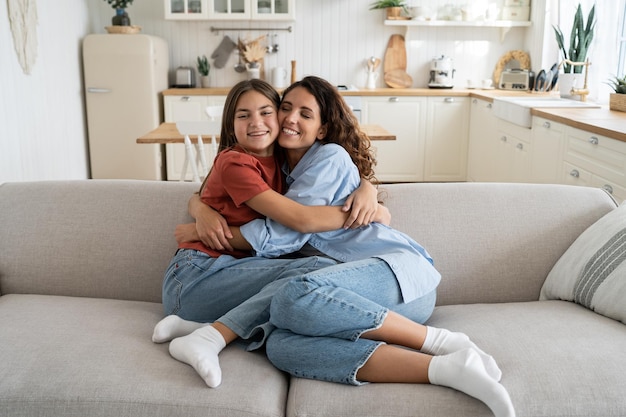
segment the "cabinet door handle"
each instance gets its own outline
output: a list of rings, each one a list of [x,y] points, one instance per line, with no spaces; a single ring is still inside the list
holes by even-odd
[[[613,194],[613,187],[611,185],[607,184],[605,184],[602,188],[610,194]]]
[[[473,104],[477,104],[478,103],[477,99],[473,99],[472,102]]]
[[[505,136],[503,136],[499,139],[503,142],[507,142],[507,137]]]
[[[444,102],[448,103],[452,103],[454,102],[454,98],[450,97],[446,97],[444,100]]]
[[[597,137],[593,136],[588,139],[588,142],[593,145],[598,145],[599,141],[599,139]]]
[[[111,89],[105,88],[99,88],[89,87],[88,89],[87,87],[87,92],[92,93],[108,93],[112,91]]]
[[[579,171],[575,169],[574,169],[570,171],[570,176],[575,177],[573,178],[578,178],[580,175]]]
[[[543,127],[547,129],[550,129],[551,127],[551,123],[547,121],[545,123],[544,121]]]
[[[521,143],[519,143],[516,145],[517,149],[522,150],[523,150],[524,145]]]
[[[182,96],[180,99],[180,101],[186,101],[184,102],[190,101],[190,97],[188,96]]]
[[[488,103],[486,107],[489,109],[493,108],[492,107],[492,103]]]
[[[390,97],[389,100],[389,102],[399,102],[399,98],[397,97]]]

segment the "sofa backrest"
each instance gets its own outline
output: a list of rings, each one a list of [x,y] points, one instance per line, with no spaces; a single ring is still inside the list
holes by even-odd
[[[0,186],[0,293],[30,293],[124,299],[160,302],[163,273],[176,249],[173,233],[176,224],[191,221],[187,213],[187,200],[198,188],[198,184],[173,182],[108,180],[6,183]],[[430,252],[443,277],[439,290],[438,304],[518,301],[537,300],[544,280],[554,263],[583,230],[616,206],[607,194],[598,189],[552,185],[464,183],[392,184],[380,185],[392,214],[392,226],[412,236]]]
[[[410,235],[428,250],[442,276],[442,281],[438,289],[438,305],[473,303],[510,302],[538,300],[541,287],[553,265],[580,234],[594,222],[617,206],[613,199],[604,191],[594,188],[547,184],[491,183],[424,183],[416,186],[409,184],[381,185],[381,190],[392,215],[392,226]]]
[[[187,215],[187,200],[199,188],[198,184],[173,182],[110,180],[80,180],[7,183],[0,186],[0,292],[46,294],[108,298],[161,302],[161,285],[165,269],[177,247],[173,232],[176,224],[193,220]]]

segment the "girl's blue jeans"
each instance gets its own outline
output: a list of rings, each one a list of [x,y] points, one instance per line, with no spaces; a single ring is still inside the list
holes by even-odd
[[[409,303],[404,303],[396,278],[386,263],[376,257],[365,260],[340,264],[312,272],[290,280],[278,290],[272,299],[270,311],[270,321],[276,328],[269,336],[266,349],[269,358],[276,367],[295,376],[356,385],[361,384],[356,378],[357,372],[382,342],[359,338],[362,333],[380,327],[390,309],[419,323],[424,323],[433,312],[436,298],[435,291]]]

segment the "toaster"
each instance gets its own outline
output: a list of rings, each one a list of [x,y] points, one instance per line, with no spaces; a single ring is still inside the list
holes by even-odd
[[[189,67],[181,67],[176,68],[176,78],[174,87],[179,88],[191,88],[195,87],[195,72],[193,68]]]
[[[518,69],[507,69],[501,73],[499,84],[499,88],[505,90],[528,90],[530,87],[530,76],[528,70]]]

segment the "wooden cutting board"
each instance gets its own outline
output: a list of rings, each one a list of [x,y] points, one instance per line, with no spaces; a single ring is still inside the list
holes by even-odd
[[[412,79],[406,71],[402,69],[396,69],[391,71],[385,72],[384,76],[384,80],[387,85],[392,88],[407,88],[411,87],[412,83]]]
[[[398,34],[395,34],[390,37],[384,57],[383,69],[385,74],[390,71],[400,69],[406,72],[407,62],[405,40],[403,36]]]

